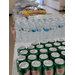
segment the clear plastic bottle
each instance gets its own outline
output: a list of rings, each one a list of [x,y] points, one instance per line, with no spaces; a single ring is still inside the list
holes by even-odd
[[[15,22],[15,29],[18,30],[19,30],[18,24],[19,26],[19,21],[17,19]]]
[[[48,21],[49,23],[50,26],[52,21],[51,20]]]
[[[40,20],[43,24],[44,22],[43,18],[42,17]]]
[[[63,28],[65,25],[64,26],[65,23],[63,19],[64,18],[60,18],[59,23],[58,21],[58,26],[59,28]]]
[[[65,20],[65,13],[63,16],[63,20]]]
[[[21,30],[24,31],[24,27],[23,18],[20,18],[20,22],[19,20],[21,26]]]
[[[46,17],[46,21],[49,21],[49,17]]]
[[[28,20],[29,22],[33,22],[35,20],[33,18],[29,18]]]
[[[15,29],[17,30],[21,30],[21,25],[19,20],[16,20],[15,25]]]
[[[53,16],[52,19],[52,21],[55,21],[55,18],[57,17]]]
[[[56,29],[58,28],[58,21],[56,17],[55,21]]]
[[[62,18],[60,13],[57,18],[57,20],[61,20],[59,19]]]
[[[24,24],[25,21],[24,20],[20,21],[21,29],[23,32],[24,30],[25,22]]]
[[[55,22],[53,21],[52,21],[50,26],[50,30],[55,30],[56,28]]]
[[[37,30],[40,32],[44,31],[43,30],[43,26],[42,22],[39,22],[37,25]]]
[[[37,18],[36,18],[34,23],[36,27],[36,31],[38,31],[38,22],[39,22]]]
[[[29,32],[29,23],[24,21],[23,22],[23,27],[25,32]]]
[[[49,20],[52,20],[52,15],[50,15],[49,18]]]
[[[44,31],[49,31],[50,30],[50,26],[48,20],[44,25]]]
[[[63,18],[64,26],[65,24],[65,13],[62,18]]]
[[[38,23],[38,19],[36,17],[35,22],[36,23]]]
[[[28,20],[24,17],[23,16],[22,21],[28,22]]]
[[[35,32],[37,31],[35,23],[33,21],[32,26],[32,31]]]
[[[57,17],[56,19],[55,17],[55,20],[56,28],[60,28],[61,26],[60,27],[60,23],[62,16],[61,18],[61,14],[60,13]]]

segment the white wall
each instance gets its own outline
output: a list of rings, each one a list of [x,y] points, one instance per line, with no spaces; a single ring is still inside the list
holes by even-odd
[[[59,7],[64,6],[65,6],[65,0],[44,0],[44,4],[51,7],[56,9],[58,10],[62,9]]]
[[[47,0],[44,0],[44,4],[46,5],[47,4]]]
[[[47,0],[47,5],[54,8],[59,10],[59,5],[60,7],[59,2],[59,1]]]

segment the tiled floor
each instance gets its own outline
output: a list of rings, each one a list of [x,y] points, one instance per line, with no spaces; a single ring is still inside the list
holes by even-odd
[[[13,21],[11,16],[10,18],[9,16],[9,75],[12,75],[12,65],[13,59],[14,47],[13,37],[11,31],[10,27],[11,27]],[[40,6],[46,9],[45,10],[48,12],[46,13],[52,13],[54,15],[59,16],[57,15],[62,14],[63,16],[64,12],[59,12],[52,9],[46,6]]]

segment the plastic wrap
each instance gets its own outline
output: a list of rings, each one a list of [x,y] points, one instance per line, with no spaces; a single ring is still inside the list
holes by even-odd
[[[11,13],[17,15],[17,14],[21,15],[23,13],[18,13],[20,12],[24,10],[25,10],[26,7],[33,6],[37,7],[37,6],[40,4],[35,1],[37,0],[17,0],[15,4],[15,6],[13,10],[12,9],[13,12]]]
[[[25,31],[19,31],[19,30],[16,30],[16,42],[15,42],[15,48],[14,48],[13,67],[12,67],[12,75],[19,75],[19,73],[17,72],[16,60],[18,55],[17,52],[18,47],[20,47],[20,46],[26,46],[27,47],[31,45],[31,43],[35,42],[36,40],[38,42],[45,40],[49,41],[49,40],[65,39],[65,27],[62,28],[58,28],[56,30],[52,30],[47,32],[25,32]],[[41,19],[42,17],[47,17],[48,18],[50,15],[38,15],[38,16],[31,16],[29,18],[37,18],[40,17]],[[23,16],[22,15],[15,15],[13,19],[14,19],[15,22],[18,18],[22,18]],[[52,14],[51,14],[52,15]]]

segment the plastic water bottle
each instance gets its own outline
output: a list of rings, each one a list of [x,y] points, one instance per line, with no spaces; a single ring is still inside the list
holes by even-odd
[[[56,29],[58,28],[58,21],[56,17],[55,21]]]
[[[51,20],[48,21],[49,23],[50,26],[52,21]]]
[[[63,18],[64,24],[65,26],[65,13],[62,18]]]
[[[37,29],[40,33],[41,32],[43,31],[43,27],[42,22],[39,22],[37,25]]]
[[[23,16],[22,21],[28,22],[28,20],[24,17]]]
[[[18,20],[16,20],[15,23],[15,28],[17,31],[18,27],[18,23],[19,25]]]
[[[22,20],[22,27],[24,31],[25,29],[25,27],[27,23],[25,20]]]
[[[43,24],[44,22],[43,18],[42,17],[40,20]]]
[[[34,21],[33,18],[29,18],[28,20],[29,22],[33,22]]]
[[[46,17],[44,17],[43,21],[44,19],[44,22],[48,21],[48,18]]]
[[[33,32],[33,30],[34,22],[30,21],[32,22],[29,22],[29,31],[32,32]]]
[[[63,16],[63,20],[65,20],[65,13]]]
[[[38,22],[39,22],[37,18],[36,18],[34,22],[34,23],[36,27],[36,31],[38,31]]]
[[[49,31],[50,30],[50,26],[48,20],[44,25],[44,31]]]
[[[24,26],[23,22],[20,22],[22,32],[23,30],[24,32]]]
[[[49,21],[49,17],[46,17],[46,21]]]
[[[60,15],[59,13],[59,17],[62,17],[61,13]]]
[[[52,20],[52,15],[50,15],[49,18],[49,20]]]
[[[53,21],[52,21],[50,26],[50,30],[55,30],[56,28],[55,22]]]
[[[32,31],[35,32],[37,31],[35,23],[33,21],[32,26]]]
[[[51,20],[54,21],[55,21],[55,16],[53,16]]]
[[[16,20],[15,23],[15,29],[17,30],[21,30],[21,26],[19,20]]]
[[[35,23],[38,23],[38,19],[35,19]]]
[[[64,26],[64,22],[63,18],[60,18],[59,23],[58,21],[58,26],[59,28],[63,28]]]
[[[23,27],[25,32],[29,32],[29,23],[24,21],[23,23]]]
[[[61,20],[59,19],[62,18],[60,13],[57,18],[57,20]]]

